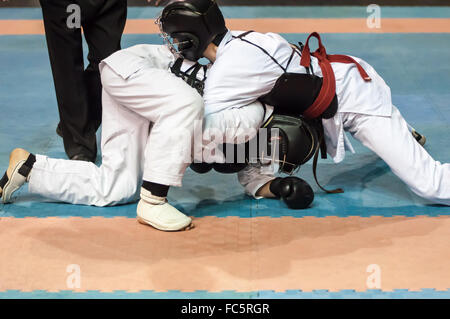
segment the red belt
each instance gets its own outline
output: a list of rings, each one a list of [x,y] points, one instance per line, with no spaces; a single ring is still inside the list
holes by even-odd
[[[361,65],[351,57],[344,55],[328,55],[321,41],[320,35],[316,32],[312,32],[308,37],[302,53],[300,64],[305,67],[309,67],[311,62],[311,55],[317,58],[323,77],[323,83],[320,91],[317,97],[313,103],[303,114],[306,118],[318,118],[330,105],[336,93],[336,82],[334,73],[330,62],[349,63],[354,63],[356,66],[362,78],[367,82],[371,81],[371,79]],[[319,43],[319,47],[315,52],[311,53],[309,47],[309,41],[311,37],[317,38]]]

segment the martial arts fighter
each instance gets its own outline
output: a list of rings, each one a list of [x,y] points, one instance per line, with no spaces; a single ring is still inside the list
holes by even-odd
[[[265,124],[270,109],[263,105],[273,105],[275,112],[301,115],[305,119],[319,122],[318,134],[323,133],[327,153],[338,163],[344,159],[346,149],[355,152],[343,131],[348,132],[386,162],[391,169],[414,193],[435,203],[450,205],[450,164],[435,161],[418,142],[424,143],[423,138],[410,127],[392,102],[390,88],[368,63],[356,57],[327,54],[318,34],[314,33],[307,39],[304,48],[290,44],[278,34],[268,33],[228,31],[219,8],[214,0],[178,0],[166,6],[158,20],[165,37],[180,43],[177,48],[184,57],[194,61],[203,55],[213,63],[208,72],[204,90],[205,116],[205,126],[216,126],[220,123],[229,123],[228,128],[238,124],[258,127]],[[278,196],[279,179],[271,175],[261,174],[260,168],[250,165],[239,173],[239,179],[249,194],[256,196]],[[309,48],[309,39],[313,36],[319,39],[319,49],[312,54]],[[210,30],[216,31],[211,38]]]
[[[103,132],[102,141],[103,163],[100,168],[33,155],[23,150],[15,150],[11,155],[10,165],[0,185],[3,201],[10,201],[11,194],[26,181],[30,180],[30,191],[47,197],[72,203],[102,206],[128,202],[136,195],[141,174],[152,183],[167,183],[167,175],[157,173],[148,162],[148,158],[153,159],[157,167],[164,168],[168,171],[178,170],[181,174],[173,174],[180,179],[187,165],[173,165],[163,159],[177,157],[173,153],[165,151],[165,156],[159,157],[163,149],[173,141],[167,142],[167,134],[162,139],[159,150],[148,151],[155,127],[163,127],[162,122],[166,119],[170,136],[176,127],[188,127],[187,122],[192,123],[192,119],[180,120],[186,116],[201,117],[201,107],[193,106],[199,104],[199,95],[167,72],[175,58],[166,48],[143,45],[120,51],[102,63],[102,79],[104,87],[104,98],[111,104],[104,116],[104,123],[111,123],[110,129]],[[207,51],[199,51],[200,46],[190,46],[198,57],[203,55],[216,62],[207,73],[208,79],[205,86],[189,77],[185,78],[182,73],[178,75],[199,91],[204,91],[208,105],[218,106],[214,112],[207,111],[204,127],[232,128],[235,132],[240,128],[258,128],[271,115],[271,108],[267,106],[265,115],[261,102],[256,101],[257,97],[271,91],[281,72],[273,68],[274,59],[265,61],[262,54],[258,57],[258,51],[250,51],[260,62],[266,62],[267,70],[261,74],[261,63],[256,70],[247,67],[252,65],[232,65],[244,57],[239,53],[240,58],[219,69],[221,56],[217,53],[229,42],[224,39],[235,41],[224,24],[208,25],[208,38],[200,38]],[[270,174],[262,174],[258,167],[250,166],[238,174],[249,195],[268,197],[283,197],[287,204],[295,208],[297,202],[304,201],[303,195],[309,195],[310,187],[293,177],[279,179]],[[147,192],[143,187],[138,208],[138,219],[163,230],[181,230],[190,220],[165,202],[163,195],[156,200],[153,192]],[[262,35],[253,33],[264,38],[266,45],[271,44],[281,57],[292,46],[275,34]],[[175,105],[174,109],[160,107],[156,116],[151,111],[163,102]],[[209,1],[205,11],[213,15],[204,20],[216,23],[212,17],[221,11],[210,10]],[[179,49],[188,57],[182,46],[189,50],[190,43],[179,38]],[[436,164],[427,153],[419,150],[419,157],[425,156],[426,164]],[[350,116],[344,112],[338,112],[334,117],[341,120]],[[290,50],[288,60],[300,60]],[[179,150],[190,143],[175,142]],[[320,74],[320,69],[313,57],[316,74]],[[404,120],[399,116],[384,116],[390,119]],[[404,131],[400,131],[402,138],[409,143]],[[342,84],[339,96],[346,96]],[[227,66],[234,74],[226,73]],[[250,76],[247,80],[243,78],[246,74]],[[150,121],[153,125],[149,134]],[[331,142],[328,135],[327,145]],[[297,74],[306,74],[302,70]],[[181,117],[175,117],[179,111]],[[342,133],[340,140],[345,138]],[[292,63],[289,68],[294,68]]]
[[[99,63],[103,88],[103,111],[101,144],[102,162],[100,168],[92,163],[50,158],[43,155],[35,155],[23,149],[16,149],[11,152],[9,166],[0,182],[0,196],[4,203],[10,203],[12,194],[28,181],[29,192],[55,200],[76,204],[103,206],[116,205],[135,201],[140,196],[137,212],[138,220],[161,230],[172,231],[185,229],[191,225],[191,219],[167,203],[166,197],[169,186],[180,186],[184,172],[192,160],[196,124],[200,124],[200,143],[202,147],[202,130],[203,102],[199,93],[203,91],[204,67],[199,73],[194,63],[187,61],[178,69],[183,73],[175,73],[175,56],[166,46],[154,45],[139,45],[116,53]],[[220,121],[221,127],[229,125],[231,129],[231,135],[238,135],[234,130],[243,127],[233,124],[240,119],[236,117],[230,122]],[[252,107],[244,126],[257,127],[259,123],[252,123]],[[182,76],[191,74],[195,69],[196,78]],[[238,115],[246,114],[244,107]],[[209,141],[205,137],[206,149]]]
[[[138,220],[161,230],[172,231],[187,229],[191,224],[191,219],[167,203],[166,197],[169,186],[181,186],[181,181],[185,170],[192,160],[196,124],[200,124],[200,150],[203,155],[202,125],[203,103],[201,96],[205,68],[195,73],[199,80],[181,76],[192,74],[194,63],[187,61],[179,68],[179,73],[175,72],[175,57],[166,46],[150,45],[139,45],[134,47],[117,52],[101,62],[100,67],[103,90],[103,123],[101,140],[102,162],[100,167],[88,162],[56,159],[41,155],[35,155],[23,149],[16,149],[11,152],[9,166],[0,183],[0,195],[4,203],[10,203],[12,194],[24,184],[29,181],[29,192],[60,201],[76,204],[103,206],[116,205],[135,201],[140,196],[137,212]],[[229,117],[230,122],[213,120],[208,123],[219,123],[221,128],[230,125],[229,135],[237,136],[236,131],[247,127],[257,127],[259,123],[252,123],[252,108],[250,107],[245,125],[239,125],[239,117]],[[307,205],[312,201],[313,193],[309,187],[309,197]],[[205,137],[205,148],[208,147],[208,137]],[[292,203],[296,201],[291,194],[289,198]],[[238,115],[245,115],[245,107]]]
[[[191,225],[191,218],[182,213],[168,203],[166,197],[169,186],[181,186],[183,174],[191,162],[191,149],[195,122],[203,120],[203,101],[197,91],[168,70],[174,58],[171,52],[164,46],[156,46],[136,47],[132,52],[125,50],[117,52],[101,62],[100,66],[103,89],[103,105],[101,146],[102,162],[100,167],[90,162],[56,159],[41,155],[34,155],[23,149],[15,149],[10,156],[9,167],[0,182],[0,194],[3,202],[9,202],[13,193],[26,182],[29,181],[29,192],[67,203],[101,206],[114,205],[135,201],[140,196],[137,212],[138,220],[161,230],[170,231],[185,229]]]

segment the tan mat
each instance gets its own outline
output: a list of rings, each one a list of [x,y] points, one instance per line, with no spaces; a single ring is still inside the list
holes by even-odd
[[[450,19],[446,18],[382,18],[380,28],[369,28],[367,24],[367,19],[359,18],[327,19],[316,19],[294,18],[290,19],[276,18],[263,18],[259,19],[227,19],[227,25],[230,30],[252,30],[260,32],[291,33],[310,33],[314,31],[321,33],[450,33]],[[0,20],[0,35],[44,34],[44,27],[41,20]],[[159,29],[152,19],[128,19],[124,33],[127,34],[159,34]]]
[[[26,291],[39,290],[53,291],[74,289],[73,282],[81,283],[79,291],[90,290],[112,291],[117,290],[137,291],[142,290],[165,291],[169,290],[192,291],[198,290],[217,291],[229,290],[246,291],[299,289],[306,291],[325,289],[332,291],[351,289],[362,291],[375,287],[367,285],[368,279],[378,276],[376,281],[382,290],[434,288],[441,290],[450,288],[450,216],[442,217],[377,217],[275,218],[261,217],[248,219],[235,217],[220,218],[210,217],[195,219],[196,229],[187,232],[165,233],[139,224],[135,219],[121,218],[24,218],[0,218],[0,291],[14,289]],[[80,274],[76,281],[72,276]]]

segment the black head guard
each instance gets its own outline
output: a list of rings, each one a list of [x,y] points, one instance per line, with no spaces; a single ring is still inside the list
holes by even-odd
[[[178,51],[184,58],[195,61],[201,58],[208,45],[213,41],[217,46],[227,31],[224,18],[215,0],[177,0],[167,5],[160,16],[157,21],[161,29],[163,38],[169,40],[170,37],[178,42]],[[169,42],[169,45],[173,51],[174,46]]]
[[[314,155],[320,143],[317,131],[315,126],[302,117],[278,114],[274,114],[264,125],[263,127],[270,130],[276,129],[277,136],[269,136],[268,141],[268,150],[279,150],[273,154],[278,158],[271,159],[279,163],[279,171],[288,174],[292,174],[298,168],[310,160]]]

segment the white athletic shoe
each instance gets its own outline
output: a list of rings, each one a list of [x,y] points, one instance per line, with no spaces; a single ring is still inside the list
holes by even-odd
[[[137,209],[137,218],[139,222],[153,227],[159,230],[166,231],[175,231],[186,230],[192,228],[192,219],[184,214],[168,203],[166,199],[152,195],[148,190],[141,188],[141,199],[138,204]]]
[[[20,160],[16,163],[15,163],[9,178],[6,172],[0,181],[0,187],[2,190],[0,194],[3,203],[10,203],[12,195],[16,191],[28,181],[30,171],[33,163],[35,162],[30,160],[35,157],[30,154],[26,160]],[[16,150],[12,151],[15,152]]]
[[[415,130],[413,129],[411,132],[411,133],[416,140],[420,145],[424,146],[426,142],[426,138],[425,136],[420,134]]]

